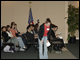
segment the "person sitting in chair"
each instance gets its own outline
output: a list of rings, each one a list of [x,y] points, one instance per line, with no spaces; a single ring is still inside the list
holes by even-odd
[[[57,29],[58,31],[58,26],[54,25],[52,25],[51,35],[53,39],[54,38],[57,40],[52,39],[55,41],[59,41],[62,42],[61,46],[61,50],[65,51],[66,50],[67,50],[64,45],[64,43],[63,39],[61,39],[59,38],[59,34],[56,34]]]
[[[33,42],[31,43],[35,42],[36,38],[33,33],[32,30],[32,25],[28,25],[26,35],[28,42]],[[28,49],[31,45],[27,45]]]
[[[36,38],[34,35],[34,32],[32,30],[32,25],[28,25],[27,29],[26,36],[27,37],[29,42],[34,42]]]

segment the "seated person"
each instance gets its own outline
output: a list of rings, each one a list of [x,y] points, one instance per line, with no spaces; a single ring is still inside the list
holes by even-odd
[[[34,29],[35,29],[35,25],[31,24],[33,25],[29,25],[31,26],[30,29],[31,27],[31,32],[34,36],[35,37],[35,41],[38,42],[38,32],[36,33]]]
[[[56,40],[52,39],[55,41],[61,41],[62,42],[61,46],[62,50],[66,50],[66,48],[65,48],[63,39],[59,39],[59,35],[57,34],[56,33],[57,29],[58,31],[58,26],[52,25],[51,36],[54,38],[56,38]]]
[[[34,35],[31,30],[31,26],[30,24],[27,28],[26,37],[27,37],[29,42],[35,42],[35,41],[36,37],[35,39]]]
[[[24,39],[24,35],[27,33],[23,33],[22,31],[22,33],[18,31],[16,22],[15,24],[15,30],[17,31],[16,35],[17,37],[21,37],[25,45],[26,46],[27,46],[27,42],[25,38]]]
[[[14,37],[18,40],[20,48],[20,51],[25,51],[26,47],[21,37],[17,37],[16,35],[17,31],[13,28],[15,28],[15,24],[12,24],[11,22],[11,26],[10,30],[13,36]]]

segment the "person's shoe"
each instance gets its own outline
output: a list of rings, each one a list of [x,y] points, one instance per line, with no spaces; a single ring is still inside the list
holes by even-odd
[[[65,49],[60,49],[63,51],[65,51]]]
[[[26,51],[24,49],[20,49],[20,51]]]

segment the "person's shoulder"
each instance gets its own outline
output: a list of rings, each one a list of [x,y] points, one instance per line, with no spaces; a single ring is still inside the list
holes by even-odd
[[[45,23],[44,23],[40,25],[40,27],[44,26]]]

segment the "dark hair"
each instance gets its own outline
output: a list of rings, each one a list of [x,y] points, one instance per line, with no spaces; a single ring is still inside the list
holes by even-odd
[[[11,25],[7,25],[6,27],[6,31],[10,32],[8,29],[10,26]]]
[[[14,24],[15,26],[15,22],[11,22],[11,29]]]
[[[26,29],[29,29],[31,25],[28,25]]]
[[[51,23],[51,22],[50,18],[47,18],[45,23]]]
[[[36,25],[32,24],[30,25],[33,27]]]
[[[17,25],[16,22],[15,25]]]
[[[51,26],[53,29],[56,25],[55,24],[51,24]]]
[[[4,28],[6,28],[6,26],[2,26],[1,30]]]
[[[58,26],[54,26],[54,28],[58,28]]]

